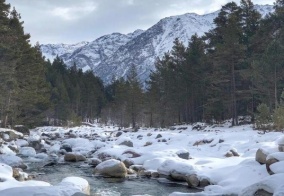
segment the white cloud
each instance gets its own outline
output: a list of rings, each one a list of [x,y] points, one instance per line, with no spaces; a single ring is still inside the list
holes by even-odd
[[[38,41],[41,43],[74,43],[82,41],[91,41],[103,35],[115,32],[127,33],[132,32],[137,29],[147,29],[164,17],[193,12],[200,14],[209,13],[218,10],[223,5],[232,0],[5,0],[16,8],[21,15],[24,22],[25,31],[31,34],[31,43]],[[274,0],[253,0],[253,4],[273,4]],[[233,0],[238,2],[241,0]]]
[[[73,20],[78,19],[85,16],[94,11],[95,11],[96,7],[94,4],[95,3],[90,3],[77,7],[55,7],[50,13],[54,16],[58,16],[64,20]]]

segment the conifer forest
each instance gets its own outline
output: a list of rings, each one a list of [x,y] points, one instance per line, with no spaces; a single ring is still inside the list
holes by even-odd
[[[98,121],[108,124],[117,124],[122,127],[138,127],[142,126],[153,127],[165,127],[175,124],[199,122],[220,122],[226,119],[232,119],[232,126],[239,124],[238,120],[240,116],[250,116],[252,121],[267,123],[273,121],[277,129],[282,129],[284,125],[279,119],[284,117],[284,0],[276,0],[274,7],[275,11],[263,18],[254,8],[253,3],[249,0],[241,0],[239,5],[235,2],[231,2],[223,6],[218,16],[214,21],[215,27],[201,37],[193,35],[187,43],[181,43],[177,37],[171,50],[164,54],[162,58],[156,59],[155,66],[156,71],[152,72],[148,81],[139,81],[135,63],[131,68],[130,74],[126,78],[114,79],[106,84],[91,71],[84,72],[75,65],[68,68],[58,56],[52,63],[41,54],[38,44],[32,46],[29,41],[30,35],[25,33],[23,27],[23,22],[19,13],[3,0],[0,0],[0,105],[1,127],[23,124],[30,127],[45,125],[63,125],[78,124],[83,121]]]

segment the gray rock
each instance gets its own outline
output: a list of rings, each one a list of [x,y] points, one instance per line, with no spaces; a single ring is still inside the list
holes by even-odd
[[[159,173],[157,172],[152,172],[151,175],[152,178],[159,178]]]
[[[105,161],[96,166],[95,170],[94,171],[95,174],[99,174],[105,177],[126,178],[125,177],[127,176],[127,169],[124,164],[125,163],[112,159]]]
[[[160,134],[158,134],[155,139],[162,138],[162,135]]]
[[[133,161],[129,159],[125,159],[123,162],[127,168],[128,168],[133,165],[134,165],[134,162]]]
[[[124,141],[118,145],[124,145],[129,147],[133,147],[133,142],[131,141]]]
[[[182,159],[188,160],[189,158],[189,152],[180,152],[182,153],[177,153],[178,157]]]
[[[195,188],[199,186],[200,182],[196,174],[193,174],[188,176],[187,175],[186,180],[187,182],[189,187]]]
[[[122,132],[117,132],[116,135],[116,137],[118,137],[122,135],[124,133]]]
[[[170,174],[170,177],[175,180],[178,181],[186,181],[186,175],[185,174],[174,171],[173,170]]]
[[[238,152],[236,150],[232,149],[230,151],[233,155],[234,156],[238,156],[239,157],[240,156]]]
[[[42,145],[40,140],[36,141],[30,141],[29,143],[29,147],[30,147],[34,148],[38,153],[43,147],[43,145]]]
[[[144,146],[147,146],[152,145],[152,142],[146,142]]]
[[[86,159],[83,155],[79,154],[71,153],[66,153],[64,156],[64,161],[70,162],[74,162],[85,161]]]
[[[95,167],[102,162],[102,161],[96,158],[92,158],[91,160],[90,158],[89,165],[92,165],[90,166]]]
[[[210,185],[210,183],[208,179],[201,179],[200,182],[199,187],[202,187],[203,188],[209,185]]]
[[[254,195],[255,196],[273,196],[273,193],[270,193],[262,189],[261,189],[257,191],[256,191]]]
[[[284,145],[279,145],[278,148],[280,152],[284,152]]]
[[[233,157],[233,153],[232,152],[228,152],[223,156],[228,157]]]
[[[66,152],[72,152],[72,150],[71,146],[67,144],[63,144],[60,148],[60,149],[64,149]]]
[[[275,158],[271,158],[267,160],[266,161],[266,166],[267,172],[271,175],[275,174],[274,173],[270,168],[270,164],[271,165],[275,163],[280,161]]]
[[[261,164],[266,164],[266,161],[267,155],[262,149],[258,149],[256,153],[255,160]]]

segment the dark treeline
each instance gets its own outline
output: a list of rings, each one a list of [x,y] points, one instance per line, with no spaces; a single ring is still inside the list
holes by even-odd
[[[22,124],[32,127],[33,126],[53,124],[56,125],[65,125],[69,122],[79,122],[85,120],[94,119],[99,117],[101,109],[104,103],[104,89],[101,80],[94,76],[92,72],[87,72],[83,73],[82,70],[78,70],[75,65],[68,70],[64,63],[57,57],[52,64],[43,58],[38,44],[34,46],[29,45],[29,34],[25,34],[23,28],[23,23],[20,16],[15,9],[10,9],[10,5],[5,3],[5,0],[0,0],[0,108],[1,126],[4,127]]]
[[[274,5],[275,12],[262,19],[250,0],[241,0],[239,7],[234,1],[223,6],[217,18],[214,19],[215,28],[206,33],[203,37],[193,35],[187,47],[176,38],[173,48],[156,61],[156,71],[152,73],[148,82],[146,91],[142,92],[136,80],[120,80],[107,87],[108,106],[104,108],[102,117],[106,121],[114,122],[124,126],[128,125],[167,126],[176,123],[191,123],[199,121],[214,122],[232,118],[232,125],[238,125],[238,116],[251,116],[255,121],[255,114],[259,108],[256,108],[262,103],[266,105],[269,115],[278,111],[282,107],[281,96],[284,84],[284,0],[277,0]]]
[[[199,121],[218,122],[227,119],[232,119],[232,125],[238,125],[238,116],[250,116],[268,124],[273,120],[279,130],[284,127],[284,106],[284,54],[284,0],[277,0],[274,5],[275,12],[262,19],[250,0],[241,0],[240,5],[231,2],[223,6],[218,16],[214,21],[216,27],[201,37],[193,35],[188,43],[182,43],[176,38],[173,48],[162,57],[157,59],[155,64],[156,70],[151,75],[143,89],[134,64],[127,78],[118,80],[105,87],[99,78],[95,77],[92,72],[83,72],[74,65],[68,69],[61,59],[56,58],[53,63],[45,60],[40,51],[39,45],[33,46],[29,44],[29,35],[24,33],[20,15],[3,0],[0,0],[0,114],[2,128],[11,125],[22,124],[30,126],[47,125],[65,125],[78,122],[98,119],[102,122],[134,127],[143,126],[159,126],[163,127],[178,123],[191,123]]]

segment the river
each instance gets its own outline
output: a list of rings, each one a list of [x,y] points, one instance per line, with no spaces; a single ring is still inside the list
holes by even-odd
[[[120,179],[108,178],[97,177],[92,175],[93,168],[81,166],[80,163],[64,164],[58,164],[54,166],[46,167],[42,167],[41,164],[36,164],[32,163],[34,164],[29,164],[29,168],[28,172],[36,174],[35,180],[46,181],[53,185],[60,183],[62,179],[66,177],[73,176],[81,177],[85,179],[89,182],[91,189],[91,196],[131,196],[135,195],[160,196],[166,196],[173,192],[199,192],[199,190],[191,189],[187,187],[186,183],[172,183],[165,179],[153,179],[137,177],[130,177],[124,180]]]

